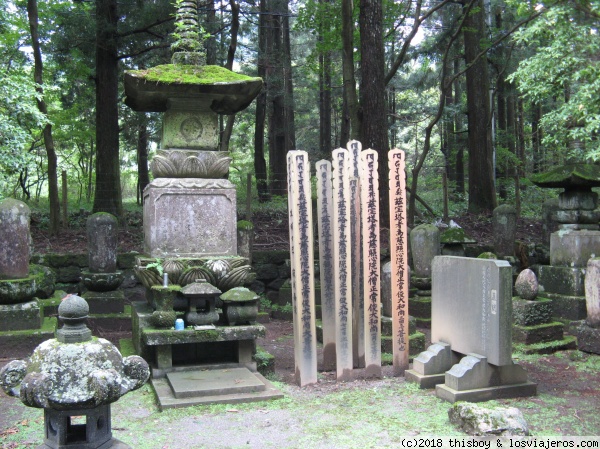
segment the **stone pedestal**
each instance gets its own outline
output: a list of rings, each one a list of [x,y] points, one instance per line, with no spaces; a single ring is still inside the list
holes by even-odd
[[[30,301],[17,304],[0,304],[0,332],[13,331],[18,331],[30,329],[39,329],[42,324],[42,314],[38,299],[35,298]]]
[[[600,252],[600,231],[590,230],[567,230],[561,229],[551,235],[550,258],[551,266],[537,266],[537,274],[543,296],[553,300],[553,315],[556,319],[564,321],[581,320],[586,318],[585,293],[585,286],[586,266],[589,259]]]
[[[234,185],[228,180],[218,179],[173,178],[158,178],[151,182],[144,191],[144,251],[152,257],[189,257],[212,256],[237,256],[236,201],[236,193]]]

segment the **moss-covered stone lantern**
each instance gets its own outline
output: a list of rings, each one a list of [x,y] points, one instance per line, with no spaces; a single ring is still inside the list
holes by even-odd
[[[39,345],[28,359],[11,361],[0,370],[0,385],[7,394],[19,397],[26,406],[44,409],[45,427],[45,439],[41,449],[125,449],[129,446],[112,437],[110,405],[128,392],[141,387],[149,378],[149,367],[145,360],[138,356],[123,357],[114,345],[105,339],[92,337],[91,332],[84,323],[90,309],[83,298],[69,294],[58,307],[59,318],[64,322],[64,327],[56,331],[56,338],[48,340]],[[84,417],[83,422],[77,421],[75,417]]]

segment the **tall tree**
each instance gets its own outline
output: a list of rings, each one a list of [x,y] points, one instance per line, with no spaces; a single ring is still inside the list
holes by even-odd
[[[118,105],[118,88],[119,78],[118,65],[117,26],[119,19],[117,8],[117,0],[96,0],[96,7],[96,123],[96,183],[93,212],[107,212],[121,218],[123,210],[122,205],[120,175]]]
[[[474,213],[491,212],[497,204],[494,181],[493,162],[493,152],[491,136],[491,118],[488,64],[487,59],[479,56],[486,37],[485,30],[485,10],[483,0],[474,0],[471,7],[471,2],[463,1],[464,7],[470,9],[466,16],[464,35],[465,60],[468,67],[466,74],[466,87],[468,114],[469,182],[469,211]]]
[[[383,13],[382,0],[361,0],[359,20],[360,24],[361,52],[361,78],[360,87],[362,123],[361,130],[361,137],[363,148],[372,148],[378,152],[379,158],[379,173],[380,217],[383,223],[389,223],[389,182],[387,174],[389,170],[385,163],[389,149],[388,136],[387,111],[385,100],[385,60],[383,40]]]
[[[43,138],[47,156],[48,164],[48,179],[50,211],[49,216],[50,216],[49,231],[51,235],[58,235],[60,227],[60,205],[58,189],[57,165],[57,159],[52,132],[52,124],[48,121],[43,129]],[[48,115],[47,105],[44,99],[43,82],[43,63],[40,45],[38,27],[39,21],[37,0],[28,0],[27,5],[32,46],[34,58],[34,77],[39,95],[37,98],[37,103],[39,111],[46,116]]]
[[[267,169],[265,155],[265,126],[267,111],[267,90],[264,85],[256,100],[256,111],[254,137],[254,169],[256,178],[259,201],[266,201],[268,197],[268,186]],[[267,45],[268,22],[267,15],[267,5],[266,0],[261,0],[258,25],[258,44],[257,67],[258,76],[266,80],[267,76],[267,66],[268,62]]]
[[[354,5],[353,0],[341,0],[342,12],[341,10],[342,22],[341,32],[342,34],[342,59],[344,108],[344,117],[342,123],[342,135],[348,135],[352,139],[360,139],[361,128],[359,110],[359,103],[356,85],[354,55],[354,24],[353,13]],[[349,130],[344,129],[349,127]]]

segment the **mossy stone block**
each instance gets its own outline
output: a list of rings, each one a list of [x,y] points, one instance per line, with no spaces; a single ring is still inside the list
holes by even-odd
[[[277,265],[283,264],[286,260],[290,259],[290,255],[289,251],[281,250],[275,250],[271,251],[253,251],[253,262],[256,264],[262,264],[269,263]]]
[[[409,311],[410,315],[419,318],[431,318],[431,297],[420,298],[422,297],[416,297],[414,298],[409,298]]]
[[[81,268],[76,265],[67,265],[69,266],[57,267],[56,270],[57,277],[56,279],[58,283],[75,283],[80,281],[82,274]]]
[[[33,300],[27,302],[16,304],[0,304],[0,332],[9,331],[18,331],[32,329],[40,329],[42,322],[42,311],[38,300],[34,298]]]
[[[546,323],[550,321],[552,316],[552,300],[545,298],[539,298],[535,300],[525,300],[517,297],[513,297],[513,320],[516,325],[529,326]]]
[[[585,319],[587,316],[586,300],[584,295],[580,296],[573,296],[549,293],[545,293],[545,296],[552,300],[553,316],[555,320],[568,321],[573,321]]]
[[[258,345],[256,352],[253,356],[254,361],[255,361],[257,366],[257,370],[261,375],[266,376],[275,374],[275,357]]]
[[[256,263],[252,266],[256,274],[256,279],[263,281],[270,281],[278,278],[279,274],[278,266],[273,263]]]
[[[561,322],[550,322],[552,323],[547,323],[530,326],[513,325],[513,341],[517,343],[531,344],[554,341],[555,340],[563,340],[564,326]]]
[[[48,264],[52,268],[60,268],[67,267],[73,265],[81,268],[88,266],[88,259],[87,255],[83,254],[57,254],[51,253],[46,255],[46,260]]]
[[[124,270],[129,269],[133,269],[136,265],[136,259],[139,255],[139,253],[135,252],[122,253],[117,255],[117,265],[119,269]]]

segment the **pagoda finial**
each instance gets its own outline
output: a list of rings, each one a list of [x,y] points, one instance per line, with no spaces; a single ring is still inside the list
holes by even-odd
[[[203,28],[199,23],[198,18],[198,0],[175,0],[175,5],[177,9],[175,24],[175,32],[172,34],[175,40],[171,46],[172,54],[172,63],[182,65],[193,65],[202,66],[206,65],[206,51],[204,47],[204,42],[206,34]]]

